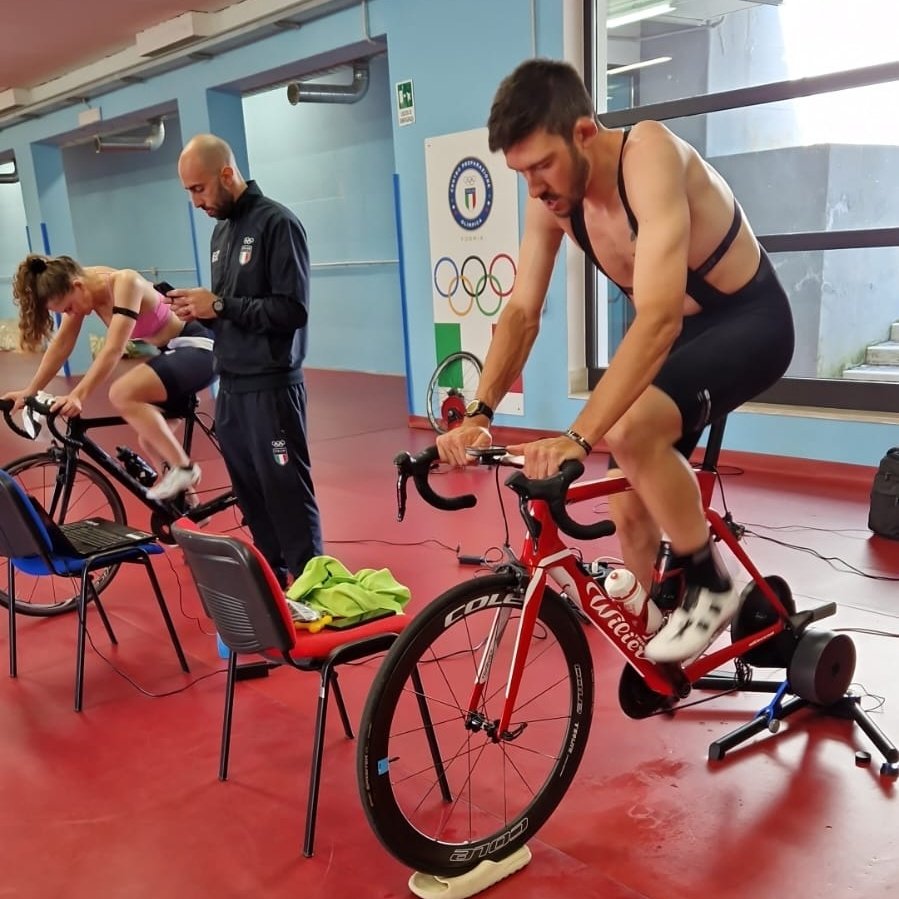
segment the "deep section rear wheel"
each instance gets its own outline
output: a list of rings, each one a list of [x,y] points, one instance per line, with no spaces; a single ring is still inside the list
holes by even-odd
[[[511,572],[481,577],[452,588],[421,611],[393,645],[374,682],[362,718],[357,766],[363,806],[376,835],[393,855],[413,869],[441,876],[460,875],[485,860],[502,858],[531,839],[561,802],[582,758],[591,725],[594,692],[592,659],[582,628],[557,592],[545,590],[523,673],[515,709],[506,733],[497,734],[526,585],[518,574]],[[468,710],[479,673],[484,685],[474,711]]]
[[[461,423],[464,417],[466,404],[474,400],[482,368],[481,361],[474,354],[464,351],[458,351],[450,354],[443,359],[432,374],[427,390],[427,413],[430,424],[438,434],[446,432]]]
[[[60,491],[58,479],[63,461],[51,452],[24,457],[9,464],[6,469],[45,510],[53,512],[54,520],[60,523],[94,517],[125,523],[125,511],[122,501],[112,484],[102,472],[81,460],[76,461],[74,478],[67,508],[63,510],[58,501],[54,504],[54,495]],[[80,578],[48,576],[38,577],[15,571],[16,613],[39,617],[53,616],[75,610],[80,589]],[[105,588],[118,570],[118,564],[94,571],[94,583],[98,593]],[[0,562],[0,605],[8,608],[8,560],[4,557]]]

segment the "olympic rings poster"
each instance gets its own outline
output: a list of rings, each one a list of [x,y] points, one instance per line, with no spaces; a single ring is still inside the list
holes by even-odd
[[[435,365],[452,352],[465,350],[484,360],[498,317],[515,284],[519,236],[518,213],[518,184],[516,174],[506,166],[503,155],[489,152],[486,128],[425,139],[431,272],[431,288],[435,327]],[[523,388],[520,378],[497,408],[498,412],[523,415]]]

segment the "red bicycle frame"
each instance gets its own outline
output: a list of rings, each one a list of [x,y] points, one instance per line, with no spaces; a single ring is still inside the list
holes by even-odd
[[[545,500],[529,500],[526,513],[539,525],[532,530],[536,537],[526,536],[518,560],[529,576],[509,674],[503,711],[493,739],[499,741],[508,731],[540,606],[548,580],[554,581],[570,599],[578,603],[589,620],[607,638],[642,677],[649,689],[663,696],[682,698],[689,692],[690,685],[725,662],[732,660],[781,632],[787,627],[789,612],[749,558],[724,519],[710,507],[716,476],[715,469],[696,468],[704,511],[712,536],[729,548],[778,616],[774,623],[723,648],[702,656],[683,667],[670,664],[658,665],[644,658],[643,651],[648,638],[639,619],[629,613],[622,603],[608,596],[600,583],[584,571],[578,553],[563,543]],[[618,494],[631,489],[627,478],[617,477],[572,484],[565,498],[568,505]],[[476,712],[493,655],[494,639],[505,625],[510,613],[508,609],[500,609],[486,645],[468,709],[472,715]]]

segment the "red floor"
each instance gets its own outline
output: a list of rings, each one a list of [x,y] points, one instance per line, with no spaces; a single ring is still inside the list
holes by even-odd
[[[0,677],[0,871],[0,896],[81,899],[226,899],[230,897],[405,897],[409,872],[384,852],[363,820],[354,779],[354,744],[343,739],[336,717],[329,722],[316,851],[309,861],[300,855],[316,681],[313,675],[284,671],[238,685],[230,782],[216,781],[223,675],[194,680],[223,668],[178,552],[172,550],[156,563],[194,672],[182,675],[139,575],[119,578],[104,595],[121,643],[112,649],[96,621],[90,629],[99,650],[136,684],[119,677],[93,650],[87,656],[84,713],[71,710],[75,619],[19,619],[19,678]],[[571,793],[532,845],[531,865],[485,894],[496,899],[558,896],[671,899],[678,897],[877,897],[898,895],[897,781],[879,777],[879,758],[862,733],[847,722],[804,711],[715,764],[707,761],[707,743],[750,717],[766,701],[755,694],[727,696],[669,717],[632,722],[617,708],[618,657],[594,634],[598,702],[591,741]],[[479,554],[503,539],[491,474],[479,470],[452,476],[481,497],[479,508],[450,515],[411,501],[406,523],[395,523],[392,457],[398,450],[426,446],[430,433],[408,429],[402,379],[310,371],[310,421],[315,474],[329,551],[352,568],[386,565],[413,590],[412,612],[441,590],[472,574],[436,541]],[[899,544],[872,537],[865,527],[871,471],[791,465],[788,472],[762,471],[762,460],[724,456],[744,470],[724,479],[728,506],[751,530],[843,559],[875,575],[899,577]],[[872,717],[899,741],[899,712],[895,689],[896,584],[840,571],[807,554],[750,536],[745,545],[762,571],[787,578],[802,608],[835,599],[840,612],[819,627],[868,629],[853,636],[859,655],[855,684],[886,702]],[[341,674],[352,716],[357,718],[374,661]],[[33,448],[0,429],[0,456],[4,461]],[[0,359],[5,383],[23,381],[19,358],[6,353]],[[875,755],[871,768],[855,767],[854,752],[863,748]],[[615,553],[614,539],[591,548],[591,554]],[[603,457],[595,456],[589,470],[602,471]]]

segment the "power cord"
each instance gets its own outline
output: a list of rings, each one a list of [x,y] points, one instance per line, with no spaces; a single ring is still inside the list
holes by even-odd
[[[825,562],[836,571],[843,573],[849,573],[874,580],[893,582],[899,581],[899,577],[874,574],[861,569],[836,556],[826,556],[811,547],[791,543],[759,533],[747,527],[744,529],[746,534],[788,548],[808,554]],[[763,525],[755,527],[767,527]],[[838,567],[840,564],[843,568]]]
[[[418,541],[395,541],[378,538],[368,538],[336,539],[326,538],[324,543],[337,545],[344,544],[353,544],[374,543],[392,546],[423,546],[431,544],[454,553],[459,554],[460,546],[454,547],[435,538],[428,538]]]
[[[178,603],[182,616],[188,620],[194,622],[201,633],[205,636],[214,637],[216,632],[204,629],[202,620],[197,616],[188,613],[184,605],[181,581],[175,568],[169,553],[165,551],[164,556],[166,560],[178,586]]]
[[[103,653],[98,649],[93,640],[89,628],[85,627],[88,642],[93,652],[98,656],[119,676],[140,693],[150,698],[163,698],[184,692],[199,683],[216,675],[227,673],[227,668],[220,668],[200,676],[181,686],[172,690],[156,693],[145,688],[118,667]]]

